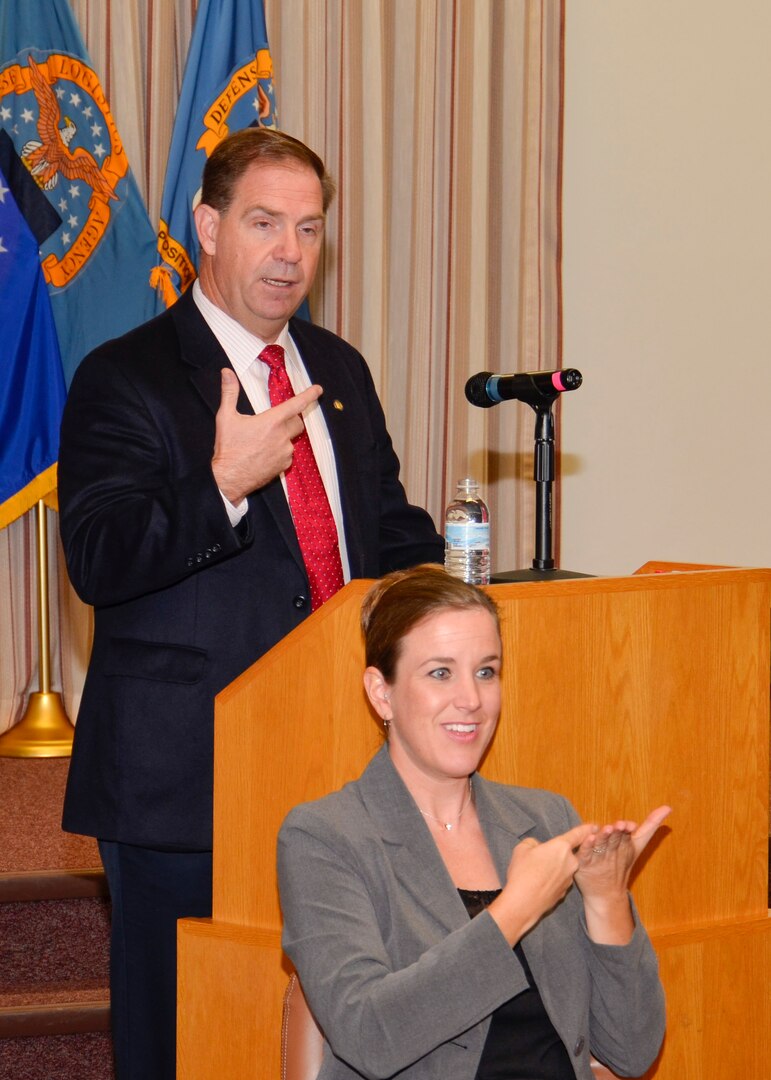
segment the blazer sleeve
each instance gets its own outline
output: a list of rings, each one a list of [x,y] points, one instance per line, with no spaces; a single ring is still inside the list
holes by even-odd
[[[446,1043],[468,1061],[469,1033],[499,1005],[528,986],[519,961],[489,914],[483,913],[449,934],[437,931],[437,941],[404,967],[395,966],[389,954],[387,899],[375,896],[372,879],[378,872],[375,861],[369,866],[339,830],[304,806],[291,812],[280,832],[278,847],[278,875],[284,921],[283,946],[296,968],[311,1008],[334,1054],[366,1078],[390,1077]],[[486,1030],[476,1033],[478,1060]]]
[[[98,607],[124,602],[169,586],[240,551],[248,534],[231,526],[209,464],[213,446],[213,418],[202,402],[195,404],[201,415],[175,397],[152,392],[152,381],[121,363],[113,345],[86,358],[76,372],[67,400],[62,423],[58,472],[61,534],[71,580],[80,598]],[[157,357],[157,366],[162,370],[163,358]]]
[[[619,1076],[638,1077],[650,1067],[661,1047],[665,1031],[665,1005],[664,992],[659,978],[657,957],[633,905],[635,928],[632,940],[625,946],[596,945],[586,936],[587,961],[591,979],[590,1022],[590,1045],[592,1054]]]
[[[594,943],[588,934],[580,892],[574,884],[561,905],[543,921],[567,918],[571,924],[570,935],[579,945],[589,980],[589,1041],[591,1053],[619,1076],[638,1077],[651,1066],[661,1047],[665,1030],[665,998],[659,976],[657,958],[631,896],[634,931],[630,942],[620,947]],[[569,801],[562,796],[550,795],[556,807],[561,805],[565,820],[550,832],[564,832],[580,823],[580,818]],[[570,978],[566,949],[563,977]],[[553,981],[555,971],[543,971],[544,978]]]

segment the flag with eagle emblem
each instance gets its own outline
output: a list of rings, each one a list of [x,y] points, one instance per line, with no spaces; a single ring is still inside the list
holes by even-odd
[[[169,307],[192,282],[197,274],[197,242],[192,212],[198,197],[204,164],[218,143],[231,132],[253,125],[277,127],[272,61],[269,50],[262,0],[199,0],[176,116],[163,192],[158,239],[159,264],[154,277]]]
[[[148,281],[155,262],[155,237],[99,79],[94,71],[68,0],[4,0],[0,20],[0,130],[5,130],[31,177],[59,216],[60,224],[40,246],[40,260],[52,307],[67,385],[81,359],[103,340],[120,335],[159,312],[162,305]]]

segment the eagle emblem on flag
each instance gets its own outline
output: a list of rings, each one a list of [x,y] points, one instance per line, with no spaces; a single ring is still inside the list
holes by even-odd
[[[98,77],[84,61],[64,53],[51,52],[37,60],[29,53],[25,62],[21,56],[0,71],[0,123],[11,137],[24,164],[61,217],[62,223],[41,249],[42,268],[48,285],[61,289],[80,273],[96,250],[111,220],[110,204],[121,200],[116,188],[128,172],[128,162]]]
[[[38,127],[39,139],[31,139],[24,144],[21,153],[22,159],[40,186],[49,192],[57,184],[60,172],[66,179],[86,181],[94,192],[108,199],[118,199],[112,188],[103,176],[93,154],[83,147],[77,147],[71,152],[69,146],[77,132],[77,126],[69,116],[64,116],[64,126],[60,128],[61,112],[56,95],[34,59],[29,56],[29,68],[32,87],[38,106]]]

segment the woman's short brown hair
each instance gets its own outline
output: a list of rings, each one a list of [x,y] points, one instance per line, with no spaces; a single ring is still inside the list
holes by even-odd
[[[361,627],[364,635],[366,664],[377,668],[388,682],[393,682],[403,639],[408,633],[429,616],[448,609],[465,611],[480,608],[491,615],[500,634],[499,614],[496,603],[482,590],[450,575],[437,565],[425,564],[410,570],[392,572],[376,582],[364,598],[361,611]]]
[[[204,166],[200,201],[223,213],[230,205],[236,184],[248,169],[255,163],[311,168],[317,175],[321,184],[324,212],[328,209],[335,192],[335,184],[318,155],[298,139],[275,129],[256,127],[247,127],[230,135],[219,143]]]

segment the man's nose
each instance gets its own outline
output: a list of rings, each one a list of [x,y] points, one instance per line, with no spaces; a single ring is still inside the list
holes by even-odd
[[[295,231],[291,229],[287,229],[281,233],[274,251],[275,257],[285,262],[294,264],[300,261],[301,257],[301,250],[298,236]]]

